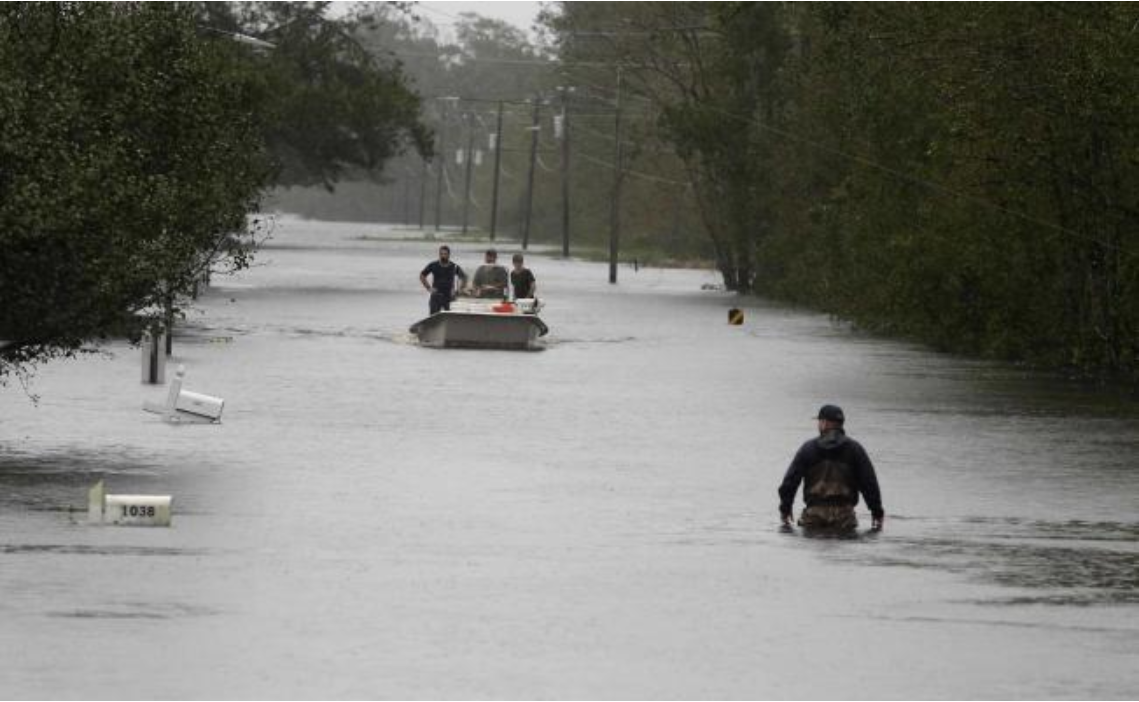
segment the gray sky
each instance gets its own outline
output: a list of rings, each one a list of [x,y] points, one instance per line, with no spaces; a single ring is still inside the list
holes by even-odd
[[[419,13],[441,28],[446,29],[448,23],[454,22],[462,12],[469,12],[509,22],[528,32],[541,8],[542,3],[527,1],[480,1],[476,0],[458,1],[439,1],[429,0],[416,3]]]
[[[532,26],[544,3],[536,1],[471,0],[461,1],[442,1],[428,0],[413,3],[415,14],[431,22],[440,32],[443,40],[453,40],[452,28],[463,12],[473,12],[483,16],[506,21],[527,32],[533,40]],[[357,4],[356,0],[334,0],[329,10],[330,16],[340,16],[348,12]]]

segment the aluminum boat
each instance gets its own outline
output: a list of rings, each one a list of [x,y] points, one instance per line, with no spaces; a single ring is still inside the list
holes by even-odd
[[[442,348],[531,349],[536,347],[538,338],[546,335],[549,329],[537,315],[543,305],[538,299],[520,299],[513,302],[495,299],[460,298],[452,302],[450,310],[441,311],[412,325],[409,331],[417,336],[421,345]]]

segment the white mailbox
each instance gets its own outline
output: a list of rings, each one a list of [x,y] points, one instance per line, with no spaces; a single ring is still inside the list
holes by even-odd
[[[89,500],[88,521],[94,523],[129,526],[148,526],[167,527],[171,526],[172,497],[168,495],[114,495],[104,493],[104,481],[99,481],[89,492]]]
[[[182,389],[185,372],[185,367],[180,365],[177,370],[175,379],[171,382],[167,397],[166,403],[162,405],[144,401],[142,409],[164,416],[167,422],[212,423],[220,423],[224,399]]]
[[[207,419],[211,421],[220,421],[224,403],[224,399],[185,390],[181,390],[177,397],[175,405],[176,412],[186,413]]]

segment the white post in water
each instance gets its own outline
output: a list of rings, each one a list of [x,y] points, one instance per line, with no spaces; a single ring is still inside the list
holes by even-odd
[[[88,521],[92,523],[101,523],[103,519],[103,515],[105,500],[104,480],[100,480],[89,490],[88,497]]]
[[[185,366],[180,364],[176,369],[175,378],[171,381],[166,402],[164,408],[165,417],[168,421],[175,419],[177,401],[180,394],[184,379],[185,373]]]

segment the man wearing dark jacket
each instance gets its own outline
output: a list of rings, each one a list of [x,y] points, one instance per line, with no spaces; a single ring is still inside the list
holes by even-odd
[[[800,516],[799,525],[809,530],[852,531],[857,527],[854,509],[861,494],[871,512],[873,530],[880,530],[884,517],[879,488],[874,468],[864,448],[844,433],[844,414],[840,407],[824,404],[817,416],[820,437],[805,442],[795,456],[779,489],[781,514],[784,525],[792,524],[792,507],[799,485],[803,481],[806,506]]]

